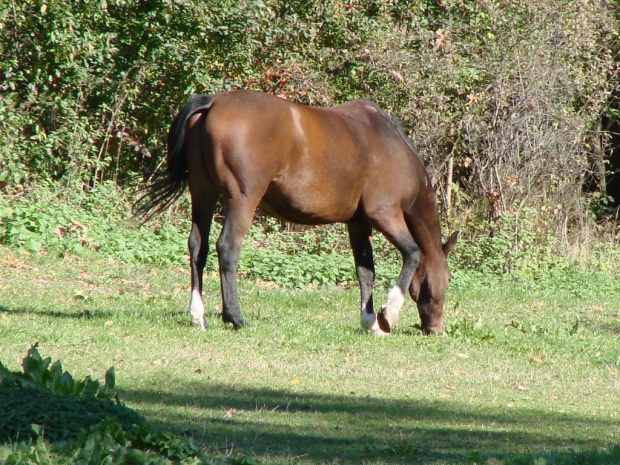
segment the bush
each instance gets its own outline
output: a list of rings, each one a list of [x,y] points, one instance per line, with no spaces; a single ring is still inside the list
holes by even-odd
[[[556,253],[559,239],[545,230],[537,231],[537,225],[540,220],[536,212],[525,208],[520,216],[504,214],[495,222],[484,220],[471,222],[465,226],[467,232],[461,240],[460,246],[455,249],[451,257],[453,269],[474,271],[490,275],[503,276],[508,275],[528,281],[534,281],[554,272],[564,272],[570,269],[573,263],[570,257]]]
[[[121,403],[114,390],[115,376],[113,367],[105,373],[105,385],[88,377],[81,381],[75,381],[69,373],[64,371],[60,361],[51,364],[51,358],[42,358],[35,343],[29,350],[22,364],[23,372],[11,372],[0,362],[0,403],[3,415],[0,421],[0,441],[13,444],[35,444],[0,458],[8,465],[26,464],[73,463],[98,465],[102,463],[119,464],[150,464],[199,463],[198,458],[202,456],[201,452],[192,444],[172,434],[155,429],[141,416]]]
[[[152,263],[162,265],[177,265],[186,263],[185,257],[187,253],[185,231],[189,231],[188,220],[178,220],[179,227],[168,222],[141,228],[138,221],[132,219],[127,194],[112,183],[102,183],[92,189],[87,187],[70,196],[53,185],[41,184],[30,192],[16,199],[8,197],[0,198],[0,244],[15,246],[35,253],[40,251],[81,256],[96,252],[103,256],[130,262]]]
[[[613,111],[613,95],[618,95],[615,52],[618,48],[617,6],[603,2],[571,2],[552,0],[537,3],[454,0],[415,4],[394,0],[331,2],[224,0],[218,2],[113,0],[102,2],[65,2],[58,0],[19,2],[0,10],[0,121],[0,185],[9,190],[43,180],[79,181],[91,186],[108,179],[127,186],[133,173],[154,170],[163,158],[165,135],[173,114],[193,92],[210,93],[249,87],[311,104],[328,105],[360,97],[369,97],[400,119],[424,155],[446,212],[482,211],[494,216],[528,207],[563,207],[553,227],[562,234],[565,223],[584,218],[579,203],[581,189],[593,167],[602,166],[600,118]]]

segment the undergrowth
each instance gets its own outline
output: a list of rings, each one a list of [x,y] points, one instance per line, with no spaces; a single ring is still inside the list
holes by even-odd
[[[0,458],[6,465],[29,464],[53,464],[76,463],[85,465],[106,463],[115,464],[144,464],[199,463],[202,453],[192,443],[167,432],[155,429],[138,413],[124,406],[114,391],[115,383],[115,373],[113,367],[105,372],[105,384],[87,377],[81,381],[76,381],[69,372],[64,371],[60,360],[52,364],[50,357],[42,358],[35,343],[29,350],[22,363],[23,372],[12,372],[0,362],[0,441],[5,444],[24,444],[21,448],[5,455],[0,451]]]
[[[43,184],[17,195],[0,197],[0,244],[32,252],[86,257],[93,256],[130,263],[141,263],[167,267],[185,267],[188,263],[187,238],[190,228],[188,198],[184,197],[168,215],[163,215],[145,224],[131,216],[131,200],[135,198],[135,193],[123,190],[113,183],[101,183],[94,188],[70,189],[78,195],[68,196],[59,184]],[[525,209],[518,218],[506,214],[497,222],[471,220],[463,224],[459,242],[450,259],[454,285],[471,281],[478,274],[504,279],[508,277],[531,283],[551,280],[555,284],[578,279],[583,270],[617,275],[620,252],[614,243],[602,242],[591,245],[588,256],[578,259],[559,252],[558,240],[552,235],[541,237],[536,234],[536,212]],[[291,226],[259,214],[246,237],[239,265],[240,275],[253,280],[269,281],[283,287],[314,286],[355,283],[356,279],[346,229],[342,224],[319,227]],[[401,257],[381,234],[375,233],[373,243],[378,285],[387,287],[397,275],[401,266]],[[221,215],[216,215],[211,234],[206,271],[217,272],[217,259],[214,245],[221,229]]]

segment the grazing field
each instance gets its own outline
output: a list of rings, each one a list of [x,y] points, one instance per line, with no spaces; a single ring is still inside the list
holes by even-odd
[[[116,390],[123,401],[162,429],[191,438],[214,462],[245,463],[436,463],[620,463],[620,440],[620,282],[602,274],[564,274],[531,284],[457,272],[446,303],[447,336],[426,338],[419,332],[417,311],[409,300],[394,334],[378,338],[363,333],[359,326],[357,286],[283,290],[270,283],[240,281],[241,304],[249,326],[236,333],[219,320],[219,282],[216,275],[207,276],[205,284],[209,329],[203,332],[190,327],[187,312],[189,270],[155,268],[108,260],[36,255],[0,247],[0,361],[15,371],[31,344],[38,342],[41,355],[59,359],[74,376],[100,378],[111,365],[116,369]],[[0,455],[20,445],[0,445]],[[378,289],[374,301],[381,302],[385,289]]]

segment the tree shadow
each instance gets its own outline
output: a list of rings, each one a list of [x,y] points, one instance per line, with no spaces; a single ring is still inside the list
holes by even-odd
[[[18,442],[28,442],[37,439],[37,434],[31,425],[37,425],[44,435],[45,439],[51,442],[72,442],[77,440],[82,429],[86,430],[98,424],[107,417],[112,417],[121,425],[126,428],[145,422],[143,417],[131,409],[107,399],[98,399],[92,396],[78,397],[56,395],[48,390],[35,387],[10,387],[0,386],[0,444],[12,444]]]
[[[596,325],[598,329],[602,332],[607,333],[611,335],[616,337],[620,336],[620,320],[618,323],[614,323],[600,324]]]
[[[24,306],[14,307],[9,307],[4,305],[0,305],[0,313],[5,313],[17,316],[30,316],[35,315],[39,317],[45,317],[54,319],[99,321],[117,318],[118,312],[98,308],[94,309],[84,307],[73,311],[64,311],[43,307],[28,307]],[[159,312],[159,316],[168,317],[167,323],[184,328],[192,328],[191,321],[186,317],[186,313],[182,310],[175,309],[167,312]],[[139,312],[134,312],[133,317],[137,319],[141,317]],[[214,317],[221,318],[219,313]]]
[[[111,316],[110,312],[98,310],[94,312],[88,309],[82,309],[72,312],[65,312],[57,310],[53,310],[48,308],[22,307],[24,306],[12,308],[0,305],[0,312],[16,315],[34,315],[52,318],[63,319],[88,319],[86,320],[95,319],[107,319]]]
[[[386,463],[396,463],[436,460],[465,462],[476,450],[495,456],[512,457],[533,452],[543,454],[550,450],[608,448],[613,441],[600,434],[601,430],[618,435],[620,431],[618,423],[609,419],[576,416],[529,409],[497,412],[490,407],[484,410],[476,410],[442,400],[410,401],[383,399],[377,397],[335,396],[203,383],[195,383],[186,387],[191,394],[166,393],[144,390],[122,390],[121,397],[143,413],[165,411],[162,426],[194,437],[206,447],[217,450],[233,449],[247,454],[285,459],[300,457],[317,462],[357,463],[380,459]],[[576,433],[592,429],[596,438]]]

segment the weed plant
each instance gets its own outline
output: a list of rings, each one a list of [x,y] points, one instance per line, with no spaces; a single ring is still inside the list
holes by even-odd
[[[81,381],[76,381],[68,372],[64,371],[60,361],[51,364],[51,358],[42,358],[34,344],[22,362],[23,372],[12,372],[0,362],[0,443],[26,444],[7,454],[0,448],[0,459],[7,465],[29,464],[76,463],[87,465],[112,464],[143,464],[197,463],[201,452],[190,443],[169,433],[155,429],[140,415],[122,404],[115,392],[115,373],[112,367],[105,374],[105,385],[87,377]]]
[[[80,194],[68,196],[56,185],[42,184],[20,196],[0,196],[0,244],[35,253],[51,253],[59,256],[98,257],[130,263],[171,267],[188,266],[187,237],[190,228],[189,201],[186,197],[171,212],[144,225],[130,215],[130,203],[135,194],[121,189],[112,183],[102,183],[95,187],[76,190]],[[620,251],[610,243],[594,244],[586,257],[571,257],[559,253],[558,239],[550,235],[541,237],[536,234],[536,214],[525,209],[518,221],[514,216],[506,215],[493,224],[485,221],[463,224],[460,243],[450,258],[454,281],[467,280],[467,275],[479,273],[534,283],[553,275],[555,283],[561,284],[562,280],[583,279],[577,275],[585,269],[617,275]],[[261,216],[260,211],[245,240],[239,267],[240,274],[248,279],[271,282],[283,287],[298,288],[308,285],[347,285],[357,282],[345,227],[341,225],[310,227],[288,225],[274,219]],[[399,272],[401,261],[399,254],[380,234],[375,234],[373,243],[378,287],[388,287]],[[206,268],[209,273],[218,272],[214,244],[221,229],[221,215],[216,215],[210,238],[211,246]]]

